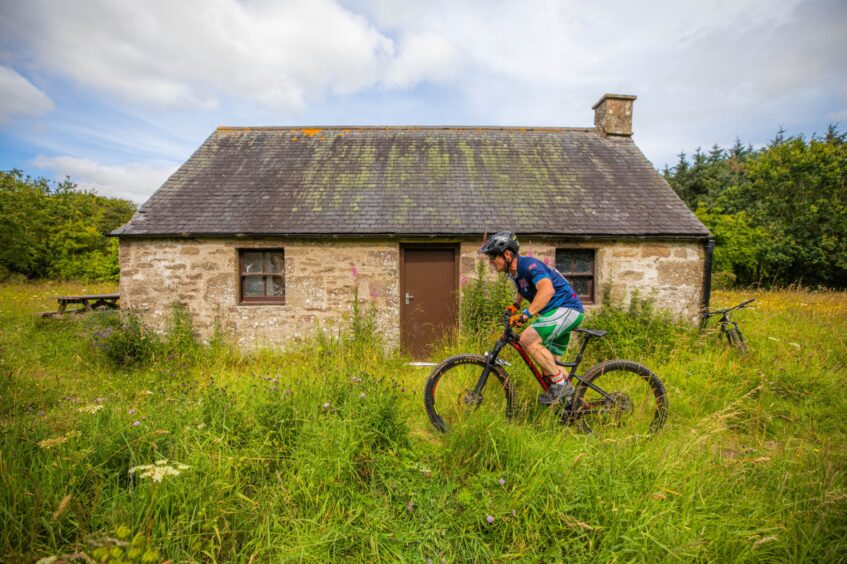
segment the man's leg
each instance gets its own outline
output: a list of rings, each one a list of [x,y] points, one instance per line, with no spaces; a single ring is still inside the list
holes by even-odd
[[[521,334],[520,343],[540,367],[551,383],[546,392],[538,398],[539,403],[546,405],[554,404],[574,393],[574,388],[567,380],[565,375],[555,362],[555,356],[543,345],[542,338],[534,328],[528,328]]]
[[[558,368],[553,355],[548,349],[544,347],[541,337],[537,331],[530,326],[520,336],[520,343],[542,370],[544,375],[552,375],[558,373]]]
[[[581,322],[583,316],[580,312],[566,308],[560,308],[548,314],[540,316],[538,320],[521,335],[520,342],[541,368],[551,383],[546,392],[538,398],[539,403],[546,404],[553,404],[574,393],[574,389],[559,366],[555,363],[555,357],[564,353],[567,347],[571,331]]]

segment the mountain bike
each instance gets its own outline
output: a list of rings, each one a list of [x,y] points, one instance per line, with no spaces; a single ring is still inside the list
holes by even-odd
[[[628,435],[656,433],[663,425],[668,415],[668,402],[666,390],[660,378],[646,367],[635,362],[621,359],[607,360],[592,367],[582,374],[577,372],[587,345],[593,339],[603,338],[607,331],[578,328],[573,331],[584,338],[573,362],[556,361],[558,365],[569,369],[567,377],[575,386],[575,393],[570,399],[551,406],[561,410],[559,419],[562,424],[573,425],[583,432],[593,432],[603,428],[613,428]],[[544,391],[550,386],[549,378],[542,375],[519,341],[519,335],[514,332],[506,314],[503,333],[491,350],[483,355],[463,354],[446,359],[433,369],[426,382],[424,393],[424,402],[428,418],[438,430],[445,433],[471,416],[512,418],[514,411],[514,387],[506,368],[512,365],[499,357],[501,350],[508,345],[516,350]]]
[[[742,354],[746,353],[747,346],[742,333],[737,323],[730,318],[730,312],[748,307],[755,299],[750,299],[730,308],[715,310],[708,310],[702,313],[701,329],[704,328],[710,317],[721,315],[719,322],[721,333],[725,336],[730,347],[734,347]]]

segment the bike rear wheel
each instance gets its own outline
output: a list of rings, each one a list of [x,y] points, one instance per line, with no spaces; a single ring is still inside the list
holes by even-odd
[[[424,392],[424,401],[428,418],[439,431],[445,432],[465,421],[470,417],[503,417],[510,418],[512,414],[513,392],[508,375],[502,367],[494,366],[479,397],[474,395],[475,388],[486,366],[486,358],[479,355],[460,355],[446,360],[434,369],[427,380]]]
[[[663,384],[656,374],[642,365],[628,360],[610,360],[594,366],[585,373],[574,397],[575,410],[571,415],[578,427],[584,431],[625,437],[655,433],[662,427],[667,417],[668,409],[667,395]],[[601,389],[606,396],[588,386],[588,382]]]

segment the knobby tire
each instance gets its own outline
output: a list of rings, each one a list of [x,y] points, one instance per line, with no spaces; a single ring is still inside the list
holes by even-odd
[[[438,430],[444,433],[481,409],[487,410],[493,416],[510,418],[512,414],[513,391],[508,375],[501,366],[494,366],[483,389],[481,402],[477,403],[469,399],[472,395],[473,390],[486,365],[486,358],[480,355],[460,355],[447,359],[434,368],[427,380],[424,393],[424,402],[428,418]]]
[[[600,394],[583,383],[578,386],[573,400],[577,410],[570,417],[583,432],[619,434],[630,436],[656,433],[665,423],[668,412],[667,394],[663,384],[657,375],[645,366],[626,360],[609,360],[590,368],[582,378],[582,382],[590,382],[606,392],[612,399],[605,398]]]
[[[742,335],[738,329],[732,328],[727,331],[727,338],[729,342],[730,346],[736,348],[743,355],[746,351],[747,347]]]

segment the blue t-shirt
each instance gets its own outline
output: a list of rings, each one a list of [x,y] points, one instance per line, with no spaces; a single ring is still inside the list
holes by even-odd
[[[517,274],[513,277],[510,271],[509,276],[520,295],[530,302],[535,298],[537,291],[536,283],[540,280],[546,278],[551,280],[555,293],[549,302],[538,314],[543,314],[560,307],[564,307],[574,309],[580,312],[584,312],[583,305],[577,294],[567,280],[555,268],[551,268],[536,258],[519,255],[517,263]]]

